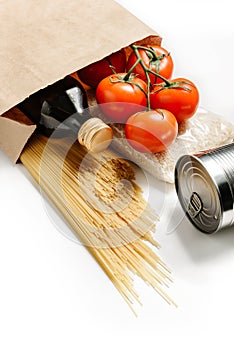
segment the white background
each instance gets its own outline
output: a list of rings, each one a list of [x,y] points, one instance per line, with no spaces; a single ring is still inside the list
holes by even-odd
[[[160,255],[172,269],[174,282],[168,292],[178,304],[178,308],[166,304],[152,289],[137,281],[136,287],[144,307],[137,307],[138,319],[134,316],[101,269],[84,247],[64,237],[52,223],[45,209],[45,204],[38,190],[20,165],[13,166],[4,154],[0,152],[0,315],[0,349],[34,349],[108,349],[193,349],[233,349],[234,281],[234,228],[212,236],[207,236],[195,230],[186,219],[177,225],[182,213],[175,196],[173,186],[169,187],[168,198],[160,197],[160,185],[151,179],[151,191],[155,191],[155,203],[163,202],[162,221],[158,228],[158,239],[162,246]],[[201,105],[233,122],[234,110],[233,85],[234,39],[234,27],[232,1],[183,1],[179,0],[151,1],[119,0],[119,2],[161,34],[164,39],[163,44],[173,55],[175,63],[175,76],[183,76],[192,80],[198,85],[201,96]],[[177,215],[175,229],[169,235],[166,223],[174,210]],[[176,209],[168,204],[175,198]],[[168,221],[175,220],[175,216]]]

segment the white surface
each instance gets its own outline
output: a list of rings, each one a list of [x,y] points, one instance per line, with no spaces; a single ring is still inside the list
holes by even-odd
[[[137,309],[139,317],[134,316],[106,276],[85,248],[64,237],[53,224],[47,214],[44,203],[37,189],[25,174],[23,167],[19,165],[13,166],[3,153],[0,153],[0,206],[1,210],[0,261],[0,348],[5,350],[28,349],[103,349],[184,349],[233,349],[234,275],[234,228],[212,236],[207,236],[195,230],[186,219],[180,220],[183,214],[179,206],[172,185],[165,198],[163,194],[159,199],[163,205],[161,212],[162,220],[158,228],[158,239],[162,246],[159,253],[173,270],[174,283],[168,291],[178,304],[178,308],[169,306],[150,288],[138,282],[136,286],[144,306]],[[173,55],[176,67],[174,76],[186,76],[198,84],[201,95],[201,105],[233,121],[234,111],[232,80],[234,76],[233,70],[234,54],[233,44],[234,36],[234,27],[232,1],[225,0],[221,1],[150,1],[120,0],[122,4],[160,33],[163,38],[163,46],[169,49]],[[158,192],[156,183],[151,179],[151,191]],[[156,195],[154,203],[159,203]]]

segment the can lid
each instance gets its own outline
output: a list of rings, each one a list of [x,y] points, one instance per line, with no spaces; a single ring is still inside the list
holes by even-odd
[[[175,171],[175,182],[177,194],[183,209],[190,220],[200,231],[207,233],[213,233],[219,230],[227,219],[224,215],[230,215],[224,211],[226,197],[229,196],[232,202],[232,196],[229,185],[226,180],[225,172],[209,155],[205,155],[200,158],[195,156],[185,155],[178,160]]]

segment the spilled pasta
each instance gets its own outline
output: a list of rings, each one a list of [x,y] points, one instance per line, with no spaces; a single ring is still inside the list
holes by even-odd
[[[157,291],[169,304],[175,304],[164,289],[171,283],[171,273],[166,265],[155,252],[155,248],[159,247],[152,234],[155,230],[155,223],[158,218],[154,211],[143,197],[141,190],[134,181],[134,172],[130,164],[109,150],[96,154],[88,153],[74,140],[67,138],[56,140],[52,138],[48,139],[41,135],[34,135],[27,144],[21,156],[21,161],[40,186],[43,191],[57,208],[78,238],[87,248],[102,268],[133,311],[133,305],[136,301],[140,303],[139,297],[134,289],[134,275],[138,276]]]

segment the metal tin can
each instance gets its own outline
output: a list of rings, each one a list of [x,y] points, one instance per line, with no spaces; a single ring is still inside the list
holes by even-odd
[[[177,162],[175,172],[175,182],[177,194],[182,207],[191,222],[201,231],[205,233],[213,233],[218,231],[225,227],[234,225],[234,142],[222,147],[195,155],[183,155]]]

